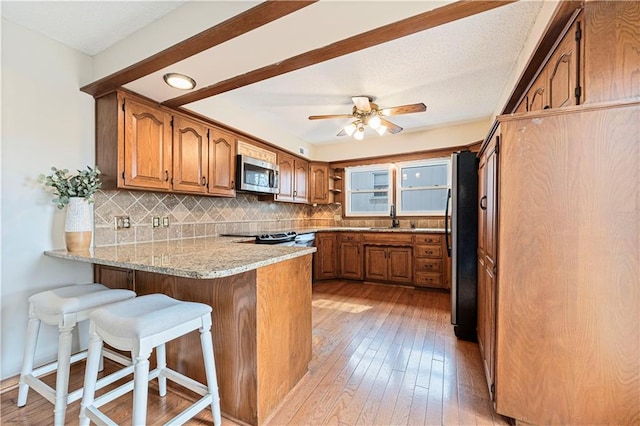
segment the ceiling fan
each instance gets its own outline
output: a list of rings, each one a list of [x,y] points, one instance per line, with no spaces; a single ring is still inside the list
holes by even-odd
[[[319,115],[308,116],[309,120],[341,118],[353,118],[354,120],[345,126],[336,136],[352,135],[358,140],[362,140],[364,137],[365,126],[369,126],[381,135],[388,131],[392,134],[398,133],[404,129],[384,118],[388,116],[427,111],[424,103],[419,103],[387,108],[380,108],[377,104],[373,102],[374,98],[370,96],[354,96],[351,99],[354,104],[351,114]]]

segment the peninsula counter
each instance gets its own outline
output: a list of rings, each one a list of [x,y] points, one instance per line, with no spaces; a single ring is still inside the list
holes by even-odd
[[[212,306],[212,335],[223,414],[230,419],[253,425],[262,424],[305,373],[311,357],[311,285],[312,255],[316,247],[294,247],[246,244],[248,238],[228,237],[211,237],[95,248],[85,253],[69,253],[65,250],[52,250],[44,253],[48,256],[94,264],[96,281],[114,288],[130,288],[138,294],[163,293],[178,299],[205,303]],[[167,362],[172,368],[205,383],[202,354],[193,348],[199,348],[199,334],[195,332],[167,344]]]

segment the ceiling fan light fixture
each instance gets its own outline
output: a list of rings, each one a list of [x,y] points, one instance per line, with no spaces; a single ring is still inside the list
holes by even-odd
[[[357,128],[356,125],[357,122],[355,121],[351,123],[350,123],[344,127],[344,130],[346,134],[350,136],[353,135]]]
[[[190,90],[195,88],[196,84],[195,80],[188,76],[183,74],[177,73],[168,73],[163,76],[165,83],[174,88],[182,90]]]
[[[380,125],[375,129],[377,133],[381,136],[383,136],[387,129],[387,126],[383,125]]]
[[[353,136],[355,139],[360,141],[363,140],[364,136],[364,127],[361,125],[360,125],[357,130],[353,135]]]
[[[375,114],[371,116],[368,121],[368,125],[373,129],[376,130],[380,127],[381,123],[381,120],[377,114]]]

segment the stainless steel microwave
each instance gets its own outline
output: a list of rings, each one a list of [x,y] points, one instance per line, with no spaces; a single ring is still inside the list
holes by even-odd
[[[244,155],[237,155],[237,181],[239,186],[238,190],[262,193],[269,193],[274,194],[278,193],[278,177],[279,169],[278,165]]]

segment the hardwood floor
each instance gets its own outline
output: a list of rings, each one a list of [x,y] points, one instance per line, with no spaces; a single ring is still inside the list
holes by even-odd
[[[457,340],[449,323],[449,294],[407,288],[340,281],[330,281],[313,284],[313,356],[308,372],[266,423],[270,425],[309,425],[314,424],[367,425],[508,424],[507,420],[493,412],[489,399],[477,344]],[[21,425],[51,424],[54,406],[31,390],[26,407],[16,408],[17,388],[2,394],[0,417],[2,424]],[[149,393],[148,425],[161,424],[186,407],[191,397],[170,391],[166,398],[157,397],[157,386],[152,381]],[[127,424],[131,408],[131,395],[127,395],[105,406],[105,412],[119,424]],[[72,366],[72,388],[80,386],[84,367],[82,362]],[[67,409],[67,424],[77,424],[80,402],[75,402]],[[187,424],[211,424],[211,413],[206,409]],[[111,371],[116,365],[106,361],[104,370]],[[225,425],[236,424],[227,419],[222,419]]]

